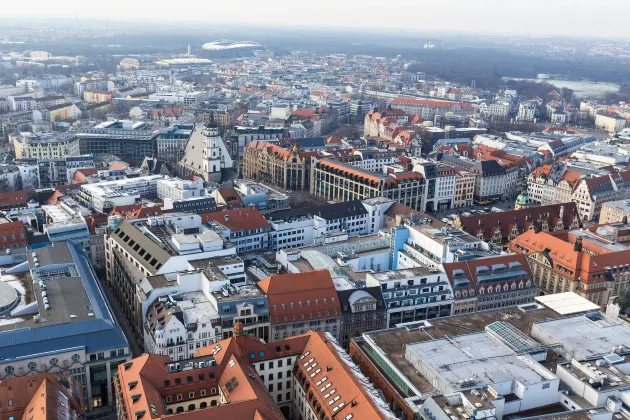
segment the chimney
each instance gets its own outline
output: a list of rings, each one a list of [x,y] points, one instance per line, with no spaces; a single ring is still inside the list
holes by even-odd
[[[561,205],[560,207],[559,218],[562,219],[563,219],[564,209],[564,205]]]
[[[227,221],[225,222],[229,221],[229,216],[230,215],[226,214],[224,216],[224,221]]]

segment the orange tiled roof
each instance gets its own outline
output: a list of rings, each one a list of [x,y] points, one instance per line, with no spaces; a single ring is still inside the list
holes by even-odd
[[[337,297],[336,290],[329,271],[325,270],[317,270],[303,273],[299,273],[269,276],[258,283],[259,288],[266,294],[269,304],[270,320],[272,324],[280,324],[292,322],[299,322],[305,320],[322,319],[341,316],[341,307]]]

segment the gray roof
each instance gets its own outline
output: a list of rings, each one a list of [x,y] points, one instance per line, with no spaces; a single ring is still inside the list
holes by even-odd
[[[48,255],[69,255],[78,275],[77,277],[61,277],[52,281],[62,284],[68,280],[73,282],[72,288],[79,287],[75,282],[80,278],[83,286],[78,295],[65,295],[68,291],[66,287],[59,289],[60,296],[64,297],[63,301],[51,300],[51,307],[62,302],[68,307],[57,315],[40,310],[42,321],[37,323],[30,320],[0,328],[0,361],[5,363],[9,360],[27,359],[45,354],[52,354],[73,349],[84,349],[90,353],[129,347],[128,343],[120,327],[114,318],[96,278],[87,256],[81,247],[72,242],[57,242],[54,246],[41,249],[36,251],[40,263]],[[83,308],[86,313],[76,318],[67,318],[62,314]],[[80,294],[81,299],[73,303],[69,301],[79,299]],[[89,314],[85,306],[89,305]],[[68,264],[58,264],[63,266]]]

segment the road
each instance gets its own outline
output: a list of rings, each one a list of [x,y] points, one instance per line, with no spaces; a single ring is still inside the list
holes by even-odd
[[[101,284],[109,304],[113,311],[115,316],[125,335],[130,346],[130,349],[134,357],[137,357],[143,354],[141,347],[138,344],[125,317],[120,309],[116,300],[112,292],[106,283],[108,282],[102,282]]]

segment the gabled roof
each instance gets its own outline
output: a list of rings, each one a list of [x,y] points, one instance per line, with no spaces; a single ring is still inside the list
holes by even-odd
[[[551,205],[501,212],[475,215],[465,217],[460,215],[456,221],[456,226],[474,236],[481,238],[485,241],[491,241],[499,229],[502,243],[507,243],[511,235],[526,232],[537,224],[546,224],[551,231],[559,225],[565,230],[575,224],[581,227],[581,223],[575,202]]]

